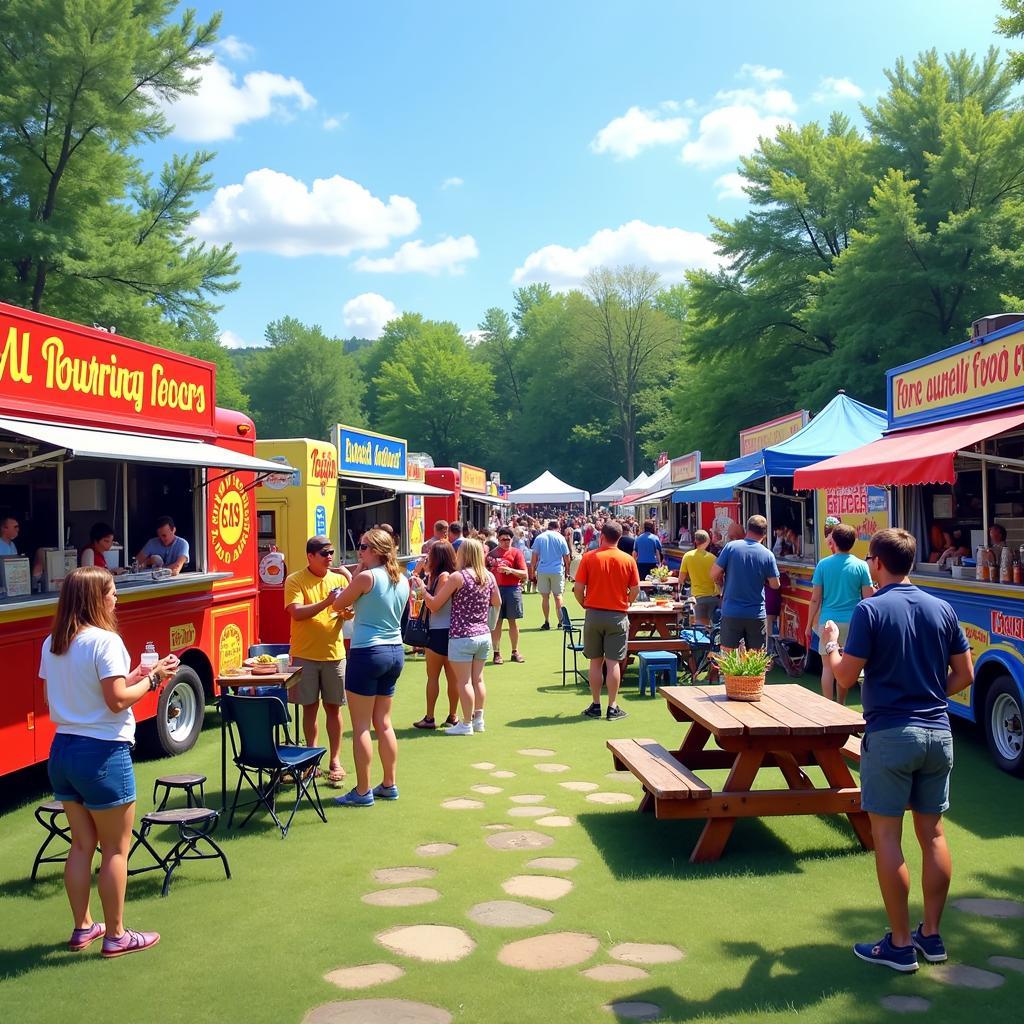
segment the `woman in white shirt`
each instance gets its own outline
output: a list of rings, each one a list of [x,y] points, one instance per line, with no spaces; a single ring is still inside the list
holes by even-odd
[[[83,567],[73,570],[63,581],[51,633],[43,643],[39,675],[44,681],[50,720],[57,726],[47,766],[55,798],[63,803],[73,839],[65,867],[65,884],[75,925],[67,948],[78,952],[103,936],[102,956],[110,958],[145,949],[159,942],[159,934],[125,930],[123,922],[128,853],[132,837],[135,803],[135,780],[129,751],[136,733],[131,707],[175,673],[179,659],[170,654],[148,672],[140,666],[131,670],[129,654],[118,632],[115,611],[117,595],[110,572],[100,567]],[[93,922],[90,911],[92,860],[98,844],[102,852],[97,884],[106,923]]]

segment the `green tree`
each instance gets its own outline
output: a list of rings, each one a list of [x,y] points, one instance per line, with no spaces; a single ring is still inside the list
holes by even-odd
[[[1007,14],[997,19],[996,28],[1001,34],[1008,38],[1016,38],[1024,36],[1024,0],[1003,0],[1002,5]],[[1011,72],[1019,81],[1024,79],[1024,52],[1016,51],[1009,54],[1008,65]]]
[[[475,349],[477,355],[485,361],[493,373],[499,406],[512,416],[522,412],[522,399],[519,382],[520,367],[516,349],[516,340],[512,332],[512,325],[508,314],[499,307],[491,307],[486,311],[483,319],[478,326],[481,333],[481,338]]]
[[[386,325],[380,338],[355,353],[366,387],[364,402],[365,408],[373,420],[379,405],[379,393],[377,379],[384,363],[394,358],[395,352],[403,341],[418,336],[423,329],[424,321],[422,315],[415,313],[404,313]]]

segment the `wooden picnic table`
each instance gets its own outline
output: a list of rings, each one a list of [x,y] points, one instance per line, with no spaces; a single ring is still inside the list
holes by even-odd
[[[677,624],[684,608],[684,602],[674,601],[669,604],[658,605],[652,602],[635,602],[628,607],[627,614],[629,621],[628,639],[635,639],[645,632],[649,635],[669,639],[673,637],[675,631],[671,628]]]
[[[647,589],[651,589],[662,586],[671,587],[677,596],[680,588],[680,582],[678,576],[671,576],[664,580],[655,580],[645,579],[641,580],[639,585],[642,590]]]
[[[795,684],[771,684],[759,702],[729,701],[722,686],[663,687],[660,691],[674,719],[691,724],[679,749],[671,752],[650,739],[608,740],[616,770],[628,769],[642,782],[645,792],[638,809],[664,819],[706,818],[706,823],[690,858],[692,864],[720,859],[738,818],[804,814],[845,814],[864,849],[873,848],[869,817],[861,810],[860,791],[845,760],[858,758],[860,742],[855,734],[866,727],[862,715]],[[753,789],[754,781],[763,768],[779,768],[788,789]],[[703,770],[729,768],[728,779],[718,792],[697,774]],[[828,785],[818,789],[802,767],[820,766]],[[719,749],[707,747],[713,736]]]

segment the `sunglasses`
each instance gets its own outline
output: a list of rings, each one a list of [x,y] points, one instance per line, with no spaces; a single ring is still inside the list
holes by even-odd
[[[317,554],[322,557],[329,558],[333,558],[335,554],[335,551],[330,549],[321,549]]]
[[[869,554],[865,556],[865,561],[877,560],[878,556],[873,554]]]
[[[370,545],[365,543],[359,543],[357,546],[359,550],[370,550]]]

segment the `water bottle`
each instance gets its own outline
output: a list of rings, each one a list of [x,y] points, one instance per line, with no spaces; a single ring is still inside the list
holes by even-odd
[[[147,671],[151,671],[156,666],[160,659],[155,646],[153,642],[148,642],[141,657],[140,662],[142,668]]]

